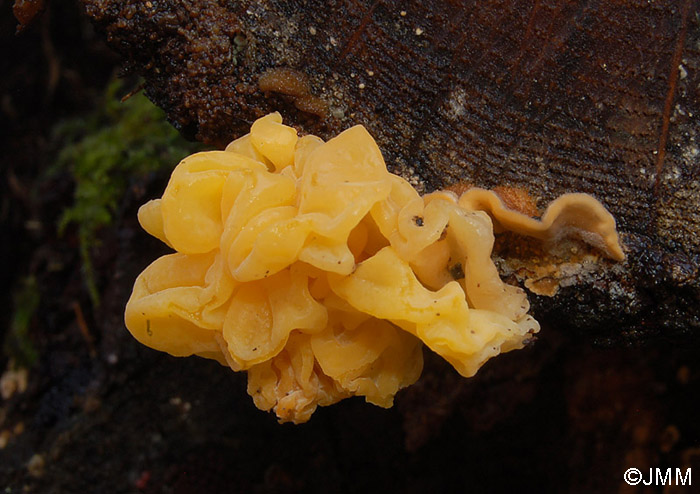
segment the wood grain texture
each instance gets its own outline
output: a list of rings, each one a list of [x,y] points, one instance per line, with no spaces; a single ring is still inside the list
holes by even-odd
[[[328,137],[353,124],[363,123],[377,140],[391,170],[404,175],[426,191],[463,181],[485,187],[508,186],[524,188],[543,206],[563,192],[589,192],[602,201],[617,218],[628,260],[619,265],[603,259],[593,263],[583,262],[554,298],[534,297],[535,315],[546,320],[570,320],[572,325],[605,340],[636,339],[662,334],[700,334],[700,212],[697,196],[700,186],[700,3],[695,0],[637,0],[409,1],[374,0],[223,2],[182,1],[82,0],[87,12],[134,71],[146,77],[146,94],[167,112],[172,122],[188,136],[221,146],[246,131],[253,119],[275,109],[302,131]],[[299,110],[288,95],[260,90],[256,81],[266,70],[281,67],[306,73],[312,94],[325,100],[329,111],[322,117]],[[499,253],[502,272],[519,279],[518,267],[532,260],[506,245]]]

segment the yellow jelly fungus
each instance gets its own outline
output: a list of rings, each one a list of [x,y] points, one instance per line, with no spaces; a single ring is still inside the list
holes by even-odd
[[[422,369],[422,343],[449,361],[460,374],[471,377],[492,356],[521,347],[540,326],[528,313],[529,304],[523,289],[502,283],[491,257],[494,240],[492,220],[500,227],[547,240],[573,229],[616,259],[622,256],[611,215],[592,197],[577,195],[555,201],[540,222],[508,209],[488,192],[473,188],[459,198],[451,191],[420,196],[407,181],[388,172],[377,144],[362,126],[353,127],[327,142],[313,136],[300,137],[274,113],[255,121],[249,134],[233,142],[225,150],[199,153],[184,159],[174,171],[162,198],[143,205],[138,218],[144,229],[177,251],[155,261],[138,277],[124,317],[129,330],[141,343],[176,356],[199,355],[248,373],[248,391],[259,409],[274,410],[281,422],[306,422],[315,409],[354,395],[385,408],[391,406],[397,391],[417,381]]]
[[[563,235],[572,234],[578,236],[584,241],[598,248],[611,258],[620,261],[625,257],[619,242],[615,221],[611,214],[595,199],[589,195],[580,193],[564,194],[551,203],[539,221],[524,214],[508,208],[495,192],[477,188],[470,188],[460,198],[459,203],[463,208],[484,210],[490,214],[499,228],[545,240],[556,240]]]

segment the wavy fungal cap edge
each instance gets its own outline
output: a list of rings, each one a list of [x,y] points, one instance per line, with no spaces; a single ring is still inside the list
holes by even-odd
[[[493,192],[472,188],[461,196],[446,191],[420,196],[406,180],[388,172],[378,147],[364,127],[356,126],[325,142],[314,136],[299,137],[294,129],[284,125],[278,112],[256,120],[249,134],[232,142],[224,151],[201,152],[184,159],[175,169],[162,197],[142,205],[138,217],[143,229],[176,250],[156,260],[139,275],[125,310],[125,324],[136,339],[148,346],[177,356],[200,355],[248,374],[248,392],[260,410],[274,410],[280,421],[306,422],[317,407],[328,405],[350,396],[364,396],[370,403],[389,408],[397,391],[415,382],[421,374],[423,343],[447,360],[464,376],[471,376],[492,356],[523,347],[540,326],[528,313],[529,303],[523,289],[503,283],[491,258],[495,227],[547,240],[572,231],[617,259],[623,258],[612,217],[593,197],[577,194],[565,195],[553,202],[539,221],[506,208]]]

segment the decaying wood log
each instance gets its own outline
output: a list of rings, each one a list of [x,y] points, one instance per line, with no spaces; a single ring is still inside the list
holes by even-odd
[[[700,213],[697,195],[700,187],[700,6],[696,0],[629,0],[417,1],[283,0],[222,2],[155,0],[82,0],[87,12],[134,71],[144,76],[146,94],[167,112],[171,121],[186,135],[220,146],[245,132],[254,118],[276,109],[302,131],[328,137],[353,124],[363,123],[377,140],[390,168],[430,191],[462,181],[490,188],[503,185],[526,189],[541,209],[559,194],[575,191],[594,194],[616,216],[628,259],[619,265],[584,249],[539,260],[542,248],[499,239],[499,266],[504,276],[514,277],[536,293],[556,293],[554,298],[534,296],[535,316],[566,321],[601,338],[620,341],[662,334],[700,333]]]

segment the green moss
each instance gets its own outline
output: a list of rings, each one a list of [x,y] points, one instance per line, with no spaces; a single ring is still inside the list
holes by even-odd
[[[4,353],[14,362],[16,367],[30,367],[36,360],[38,355],[29,334],[31,321],[39,305],[40,295],[36,281],[34,277],[28,277],[22,280],[14,292],[14,301],[13,314],[8,333],[5,337],[3,348]]]
[[[119,80],[109,85],[104,96],[104,104],[94,114],[60,124],[55,130],[55,136],[64,145],[58,156],[56,167],[62,170],[69,169],[73,176],[76,184],[73,204],[63,212],[59,226],[60,233],[70,224],[76,224],[79,239],[84,278],[93,305],[99,305],[99,295],[90,252],[98,241],[97,233],[99,229],[110,224],[131,178],[164,168],[171,169],[184,157],[201,149],[201,145],[188,142],[167,122],[164,113],[154,105],[142,94],[135,95],[122,102],[118,96],[126,92]]]

